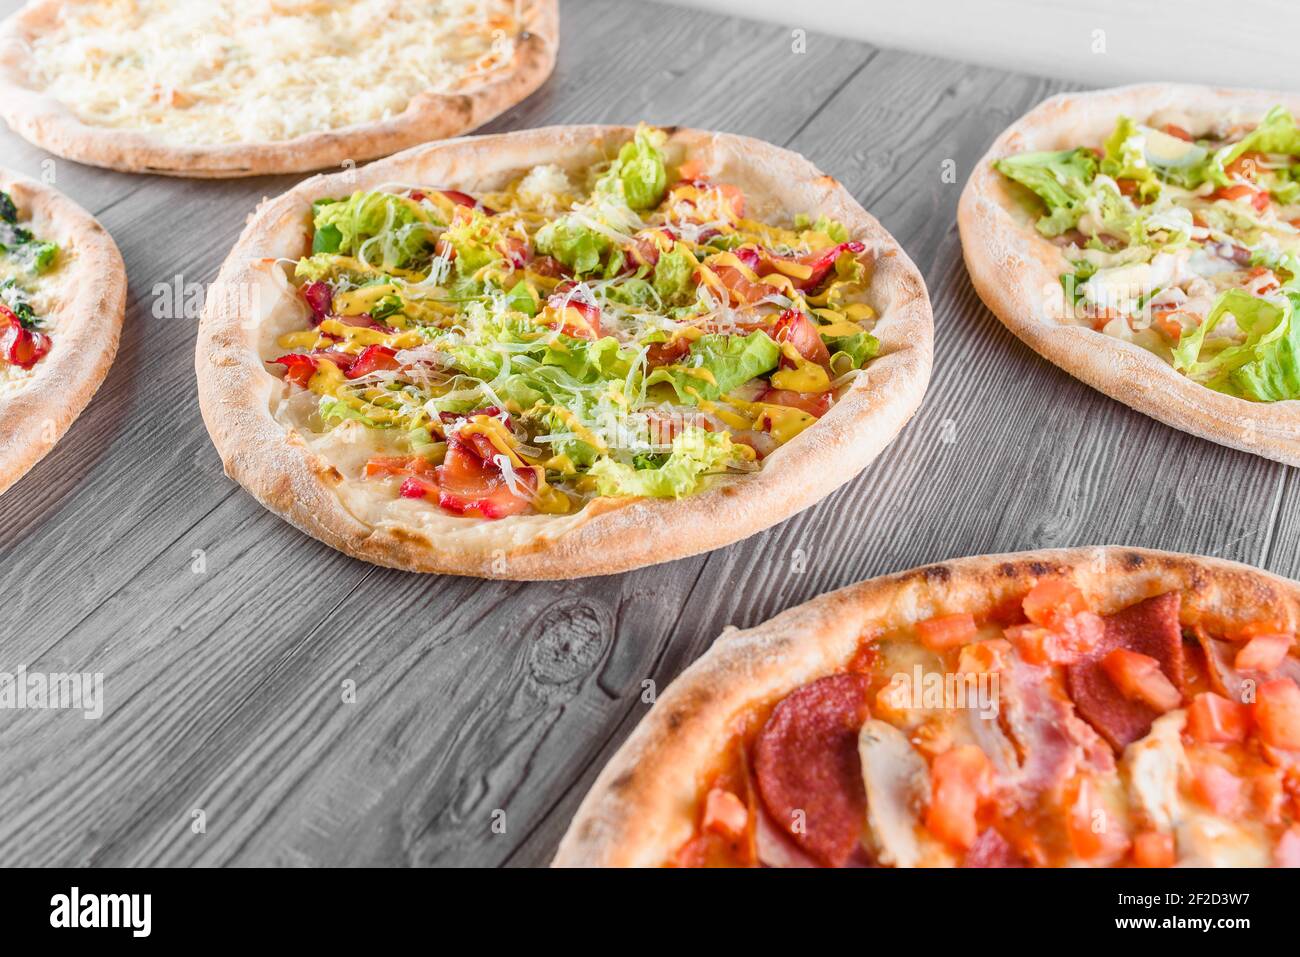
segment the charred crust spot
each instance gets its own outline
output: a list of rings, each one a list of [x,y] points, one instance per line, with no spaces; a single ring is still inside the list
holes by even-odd
[[[684,722],[685,718],[681,711],[676,710],[668,712],[666,719],[669,730],[674,732],[680,729]]]
[[[678,131],[682,129],[679,125],[668,125],[659,127],[664,133],[670,137],[675,135]]]
[[[1004,577],[1011,578],[1016,577],[1017,573],[1016,567],[1010,563],[1004,563],[999,566],[999,573]]]
[[[822,174],[816,178],[815,183],[826,186],[830,188],[838,188],[840,184],[838,182],[834,177],[826,174]]]
[[[626,790],[633,784],[635,777],[635,769],[630,769],[620,774],[610,782],[610,790],[614,792],[620,792]]]
[[[1043,576],[1049,574],[1052,570],[1051,566],[1045,563],[1037,561],[1031,561],[1028,566],[1029,571],[1036,576]]]
[[[925,567],[921,570],[921,574],[927,582],[935,581],[945,583],[951,579],[951,571],[946,565],[933,565]]]
[[[401,542],[423,546],[430,546],[429,540],[422,535],[408,531],[400,525],[394,525],[389,531],[394,538]]]
[[[1126,569],[1136,569],[1141,567],[1145,564],[1145,560],[1143,556],[1135,552],[1125,553],[1123,561]]]
[[[336,483],[342,482],[344,478],[341,472],[332,465],[322,472],[322,477],[328,481]]]

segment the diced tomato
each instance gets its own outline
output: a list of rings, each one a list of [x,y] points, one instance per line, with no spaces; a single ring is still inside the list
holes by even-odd
[[[1135,866],[1147,868],[1165,868],[1174,866],[1176,859],[1174,838],[1172,834],[1153,831],[1145,831],[1135,836],[1133,843],[1133,857]]]
[[[529,270],[541,276],[551,278],[559,278],[568,275],[568,270],[560,261],[549,255],[541,255],[534,258],[529,265]]]
[[[302,296],[307,303],[313,314],[313,325],[317,325],[331,314],[332,306],[332,291],[328,283],[321,281],[315,281],[304,284],[301,289]]]
[[[1234,201],[1249,199],[1255,209],[1262,212],[1270,205],[1269,195],[1267,191],[1258,189],[1246,184],[1235,184],[1230,186],[1221,188],[1212,194],[1212,198]]]
[[[1182,700],[1181,694],[1161,669],[1160,664],[1155,658],[1123,648],[1114,648],[1101,661],[1101,666],[1112,682],[1127,698],[1145,703],[1154,710],[1163,713],[1178,707]]]
[[[1120,190],[1121,194],[1127,197],[1131,197],[1137,194],[1139,184],[1136,180],[1128,178],[1118,178],[1116,183]]]
[[[1224,636],[1229,640],[1243,642],[1260,635],[1281,634],[1293,634],[1293,629],[1286,620],[1278,618],[1271,618],[1252,621],[1239,626]]]
[[[1260,162],[1264,159],[1264,155],[1257,151],[1247,151],[1228,164],[1224,169],[1225,173],[1234,178],[1255,180],[1260,166]]]
[[[1070,664],[1091,652],[1104,635],[1104,622],[1097,614],[1085,611],[1065,619],[1055,630],[1031,623],[1006,627],[1004,631],[1006,638],[1012,642],[1023,659],[1032,664]]]
[[[444,189],[439,191],[442,195],[454,203],[461,206],[473,209],[478,209],[486,215],[491,216],[496,215],[496,211],[483,205],[473,197],[466,193],[456,190],[448,190]]]
[[[828,349],[817,330],[807,315],[798,310],[790,309],[781,313],[772,331],[772,337],[778,342],[789,342],[802,357],[825,367],[829,367],[830,357]]]
[[[1287,677],[1263,683],[1258,686],[1256,700],[1253,706],[1254,718],[1259,730],[1260,739],[1267,745],[1286,750],[1300,750],[1300,686]]]
[[[1233,818],[1240,814],[1243,809],[1245,797],[1243,780],[1225,767],[1206,761],[1196,762],[1192,770],[1191,790],[1194,797],[1216,814],[1224,817]]]
[[[387,347],[376,345],[370,345],[361,352],[346,373],[347,378],[355,379],[379,370],[391,371],[400,368],[400,364],[395,357],[395,351]]]
[[[680,179],[690,181],[701,179],[704,174],[704,166],[702,161],[697,158],[690,158],[682,163],[678,169],[678,174]]]
[[[1187,733],[1195,741],[1210,744],[1224,744],[1244,742],[1249,734],[1251,723],[1251,708],[1212,692],[1203,692],[1195,695],[1189,708],[1186,726]]]
[[[499,250],[506,258],[513,269],[522,269],[526,267],[531,257],[531,248],[527,239],[516,236],[509,236],[502,240],[498,246]]]
[[[977,634],[977,627],[973,616],[968,613],[958,613],[931,618],[919,622],[915,625],[919,640],[928,648],[938,652],[971,643]]]
[[[1250,639],[1237,653],[1234,660],[1235,669],[1241,671],[1273,672],[1287,656],[1289,650],[1294,641],[1294,636],[1282,634],[1275,635],[1261,635]]]
[[[495,459],[494,448],[483,436],[476,434],[463,438],[458,435],[449,436],[447,454],[443,464],[437,469],[439,488],[439,505],[446,510],[465,516],[495,519],[526,512],[531,506],[530,493],[536,488],[537,476],[533,469],[520,469],[516,473],[521,495],[512,491]],[[483,448],[473,439],[484,439],[488,448]]]
[[[1053,655],[1052,634],[1044,627],[1030,623],[1010,626],[1004,629],[1004,635],[1015,647],[1021,658],[1029,664],[1041,665],[1051,663]]]
[[[1300,867],[1300,824],[1293,824],[1283,834],[1279,840],[1274,852],[1274,858],[1275,866],[1285,868],[1295,868]]]
[[[1152,316],[1152,325],[1166,338],[1175,343],[1179,341],[1183,330],[1182,326],[1175,317],[1179,313],[1175,310],[1155,310]]]
[[[757,400],[762,403],[796,408],[819,418],[828,413],[833,401],[833,394],[829,391],[818,393],[802,393],[791,390],[769,389]]]
[[[977,745],[962,745],[936,756],[931,767],[931,801],[925,815],[925,826],[935,836],[960,849],[969,848],[974,842],[978,831],[977,814],[981,801],[987,795],[991,782],[991,768],[987,757]]]
[[[702,829],[715,832],[734,841],[746,836],[749,814],[746,805],[731,791],[714,786],[707,794],[702,825]]]
[[[1049,578],[1041,581],[1033,586],[1023,599],[1023,606],[1026,617],[1032,622],[1050,628],[1058,627],[1067,619],[1087,609],[1086,601],[1081,591],[1069,582],[1059,578]]]
[[[1190,142],[1194,140],[1191,134],[1181,127],[1172,123],[1166,123],[1162,130],[1169,135]]]
[[[1110,813],[1090,778],[1082,777],[1074,786],[1066,817],[1066,828],[1071,848],[1076,856],[1085,860],[1116,858],[1129,846],[1129,840],[1120,820]]]
[[[26,329],[15,313],[6,306],[0,303],[0,324],[4,324],[0,331],[0,357],[9,363],[26,370],[30,369],[51,350],[52,342],[49,336],[37,331]]]

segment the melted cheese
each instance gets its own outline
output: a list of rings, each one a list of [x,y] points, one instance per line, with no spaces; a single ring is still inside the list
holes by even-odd
[[[515,3],[508,0],[444,0],[422,3],[382,0],[114,0],[63,4],[57,25],[34,41],[29,62],[30,76],[88,125],[150,133],[167,142],[188,145],[275,141],[396,116],[421,92],[453,93],[473,79],[507,65],[514,55]]]

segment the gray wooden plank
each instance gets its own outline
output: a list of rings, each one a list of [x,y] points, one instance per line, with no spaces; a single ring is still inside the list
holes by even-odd
[[[11,863],[316,862],[346,857],[377,862],[505,857],[522,829],[461,855],[425,824],[436,790],[419,775],[448,773],[428,756],[448,751],[466,768],[485,761],[508,788],[517,754],[560,713],[575,721],[591,703],[566,704],[563,688],[577,689],[584,672],[570,673],[573,648],[607,649],[625,607],[654,634],[641,641],[620,625],[620,645],[630,656],[664,643],[703,558],[655,570],[655,576],[569,585],[508,585],[401,575],[347,560],[290,529],[225,480],[198,416],[191,371],[194,321],[154,315],[153,285],[180,273],[186,282],[209,282],[256,198],[281,191],[290,179],[212,183],[124,177],[136,190],[102,214],[127,258],[133,293],[121,354],[110,379],[69,438],[0,503],[0,548],[18,601],[5,626],[4,653],[34,669],[104,671],[110,713],[98,723],[37,711],[0,726],[0,807],[0,859]],[[785,31],[704,16],[675,14],[663,49],[637,42],[665,17],[659,8],[638,6],[607,13],[604,4],[566,4],[565,53],[548,91],[523,106],[531,123],[672,117],[707,126],[714,115],[744,131],[782,141],[868,57],[868,47],[826,39],[802,59],[778,68],[737,54],[700,65],[702,37],[719,36],[747,51],[778,43]],[[359,806],[402,809],[411,822],[402,841],[348,840],[363,819],[401,824]],[[515,715],[512,736],[498,740],[477,714],[493,698]],[[361,687],[360,704],[342,709],[337,684],[350,675]],[[391,741],[396,773],[356,765],[388,754],[376,741]],[[582,665],[643,674],[641,663],[606,664],[604,651]],[[199,806],[210,813],[207,835],[190,835],[190,811]],[[195,549],[206,553],[207,573],[189,570]],[[794,83],[795,72],[812,64],[816,82]],[[740,98],[721,81],[725,76],[753,96]],[[522,636],[517,621],[538,622]]]

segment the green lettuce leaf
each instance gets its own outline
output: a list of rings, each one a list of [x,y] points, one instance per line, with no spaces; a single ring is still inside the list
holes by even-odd
[[[631,141],[624,144],[610,169],[597,183],[597,191],[621,196],[630,208],[636,210],[650,209],[659,205],[665,193],[667,181],[663,152],[659,149],[667,139],[663,131],[640,125]]]
[[[1185,333],[1173,351],[1175,369],[1207,382],[1211,388],[1257,401],[1276,401],[1300,397],[1300,325],[1296,321],[1297,307],[1300,303],[1300,292],[1288,289],[1281,302],[1258,298],[1241,289],[1229,289],[1219,296],[1214,307],[1200,326]],[[1207,350],[1206,337],[1227,313],[1235,318],[1237,326],[1246,336],[1246,341],[1214,351]]]
[[[671,384],[682,402],[692,404],[716,399],[740,385],[777,367],[780,357],[780,347],[761,329],[746,336],[715,334],[702,336],[691,345],[690,352],[681,364],[657,369],[646,380],[648,386],[663,382]]]
[[[569,214],[549,222],[536,234],[535,241],[538,252],[552,256],[579,275],[589,274],[601,269],[605,255],[610,251],[612,244],[606,236],[586,226],[576,216]]]
[[[668,498],[681,498],[698,488],[701,476],[723,470],[734,457],[730,435],[725,432],[712,433],[697,427],[687,427],[674,438],[671,453],[662,464],[652,468],[637,468],[602,455],[590,468],[589,474],[596,479],[598,491],[603,496],[634,496]]]
[[[676,305],[691,301],[695,298],[696,285],[694,279],[695,264],[689,250],[675,242],[670,250],[661,254],[655,266],[653,282],[655,289],[664,305]]]
[[[850,336],[825,339],[826,344],[831,354],[831,368],[839,374],[849,370],[861,368],[867,361],[878,353],[879,342],[876,337],[864,331]]]
[[[382,268],[403,268],[428,250],[433,241],[432,231],[427,224],[420,222],[411,206],[396,195],[380,192],[356,192],[349,199],[335,202],[322,201],[315,206],[313,253],[329,253],[357,257]]]
[[[995,161],[994,166],[1000,173],[1028,188],[1040,197],[1048,209],[1048,214],[1039,220],[1037,227],[1044,235],[1057,236],[1075,226],[1083,213],[1083,204],[1089,195],[1091,185],[1097,173],[1097,159],[1091,151],[1082,148],[1055,152],[1031,152],[1003,158]]]
[[[1142,138],[1137,126],[1130,117],[1121,117],[1115,129],[1105,145],[1100,167],[1102,173],[1116,180],[1123,178],[1135,181],[1138,185],[1137,192],[1139,197],[1145,200],[1153,199],[1160,193],[1161,184],[1153,169],[1147,164],[1142,145]]]

